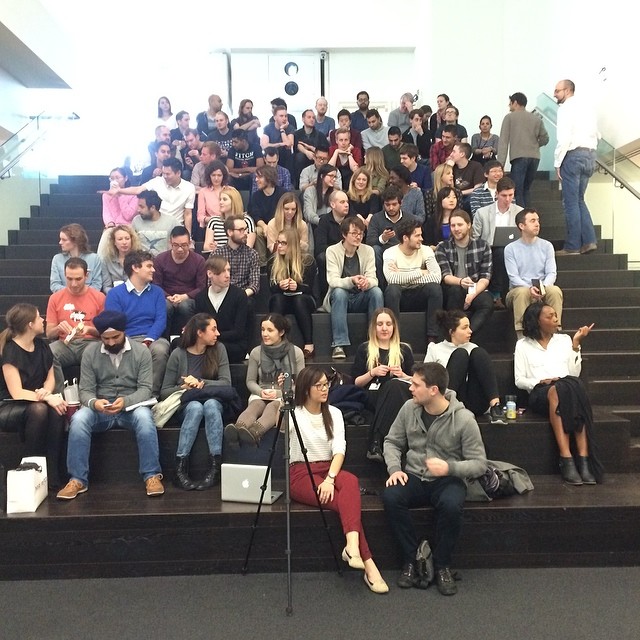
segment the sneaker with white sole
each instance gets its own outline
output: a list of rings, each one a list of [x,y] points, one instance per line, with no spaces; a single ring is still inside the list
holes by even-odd
[[[340,346],[335,346],[332,352],[332,359],[346,359],[346,354],[344,348]]]
[[[164,494],[164,487],[161,481],[163,477],[161,473],[156,475],[152,476],[145,481],[146,492],[148,496],[158,496]]]
[[[64,500],[70,500],[76,498],[78,495],[87,491],[89,488],[77,480],[72,479],[58,492],[56,498]]]

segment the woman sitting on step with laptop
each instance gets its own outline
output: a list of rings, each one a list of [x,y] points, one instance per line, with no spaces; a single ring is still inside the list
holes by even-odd
[[[593,324],[580,327],[572,338],[565,334],[558,334],[559,324],[556,310],[542,302],[534,302],[526,308],[522,321],[524,337],[516,342],[514,365],[516,386],[529,392],[529,406],[532,411],[541,415],[548,415],[560,455],[559,465],[562,479],[570,485],[595,484],[602,481],[603,469],[594,451],[592,409],[584,386],[579,377],[581,370],[581,342],[591,331]],[[575,460],[571,450],[571,438],[572,434],[577,452]]]
[[[363,529],[361,517],[361,497],[358,477],[343,469],[346,447],[344,422],[341,412],[328,404],[329,385],[325,371],[316,367],[306,367],[299,374],[295,382],[295,418],[299,428],[303,446],[307,449],[307,457],[311,467],[313,482],[310,477],[292,419],[289,423],[290,437],[290,483],[291,497],[301,503],[316,507],[319,501],[323,507],[338,513],[347,540],[342,553],[342,559],[355,569],[364,570],[364,582],[373,593],[386,594],[389,589],[372,558]]]
[[[390,309],[383,307],[374,312],[370,322],[368,334],[369,340],[358,346],[352,369],[355,385],[367,389],[369,398],[368,408],[375,413],[369,429],[369,441],[367,458],[383,464],[382,443],[401,407],[411,396],[409,389],[414,359],[410,345],[400,341],[398,322],[394,314]]]
[[[249,356],[246,378],[246,386],[250,393],[248,407],[240,415],[235,424],[228,424],[224,431],[225,446],[237,446],[242,443],[254,446],[258,446],[262,437],[270,430],[275,427],[278,419],[284,374],[288,374],[294,378],[304,367],[304,355],[301,349],[288,341],[287,336],[290,329],[290,323],[285,317],[277,313],[270,313],[261,321],[261,343],[252,350]]]

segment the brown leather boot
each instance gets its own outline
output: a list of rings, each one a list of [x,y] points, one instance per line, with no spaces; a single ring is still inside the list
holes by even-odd
[[[255,421],[252,425],[246,426],[244,425],[238,426],[238,435],[242,445],[247,445],[258,446],[262,437],[271,427],[264,427],[259,421]]]

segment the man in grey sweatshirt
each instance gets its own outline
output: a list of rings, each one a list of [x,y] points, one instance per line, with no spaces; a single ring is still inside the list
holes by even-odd
[[[384,456],[389,475],[382,498],[391,528],[403,555],[403,570],[397,582],[401,588],[426,587],[417,570],[416,559],[418,540],[409,508],[431,505],[436,511],[436,542],[433,554],[436,583],[439,591],[444,595],[453,595],[458,591],[450,568],[452,555],[460,534],[466,490],[465,478],[479,478],[487,469],[487,460],[478,425],[473,415],[456,397],[455,392],[447,389],[448,373],[439,363],[424,363],[415,366],[410,388],[413,398],[403,406],[391,427],[384,443]],[[404,471],[402,464],[403,454],[405,458]]]

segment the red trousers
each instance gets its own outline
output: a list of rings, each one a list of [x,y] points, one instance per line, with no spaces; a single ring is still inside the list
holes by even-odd
[[[367,560],[372,557],[365,536],[361,520],[361,498],[358,477],[342,469],[335,478],[334,495],[333,500],[321,506],[338,513],[345,534],[354,531],[359,532],[359,542],[360,554],[363,560]],[[298,502],[312,506],[318,506],[316,496],[304,462],[291,464],[290,471],[290,485],[291,497]],[[325,479],[330,467],[330,461],[310,462],[313,477],[317,487]]]

